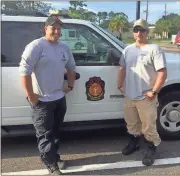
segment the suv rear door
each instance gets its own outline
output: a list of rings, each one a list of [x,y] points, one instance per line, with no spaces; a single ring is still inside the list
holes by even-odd
[[[18,68],[22,53],[24,50],[26,45],[35,39],[39,38],[43,36],[43,22],[32,22],[10,21],[2,21],[1,24],[2,40],[1,38],[2,43],[1,48],[1,53],[2,61],[1,59],[2,75],[2,125],[15,125],[28,124],[32,123],[31,118],[31,112],[28,104],[25,98],[25,94],[20,83],[20,78]]]

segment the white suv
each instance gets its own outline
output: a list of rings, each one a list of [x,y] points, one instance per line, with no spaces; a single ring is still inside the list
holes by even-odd
[[[71,48],[77,65],[77,79],[73,91],[67,94],[67,112],[65,117],[64,126],[73,129],[108,127],[108,128],[113,126],[120,127],[123,120],[123,96],[117,88],[117,79],[119,67],[118,62],[125,45],[113,36],[95,24],[87,21],[71,19],[62,19],[63,23],[62,34],[66,34],[66,31],[76,31],[76,40],[80,39],[85,43],[84,47]],[[24,134],[29,133],[32,126],[30,105],[26,101],[24,92],[20,84],[20,78],[18,68],[22,53],[26,45],[33,40],[42,37],[44,34],[43,28],[46,17],[2,16],[2,52],[1,56],[2,76],[2,135],[19,134]],[[172,137],[173,138],[180,139],[180,58],[178,53],[166,53],[168,72],[168,77],[164,86],[159,94],[158,121],[157,119],[158,130],[162,138]],[[63,42],[70,46],[74,42],[73,39],[74,33],[69,33],[68,41],[64,38]],[[64,84],[67,84],[66,79]]]

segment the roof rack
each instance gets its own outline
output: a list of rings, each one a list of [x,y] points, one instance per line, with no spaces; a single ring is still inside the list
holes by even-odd
[[[5,15],[18,16],[27,16],[42,17],[47,17],[49,16],[41,12],[35,11],[20,10],[1,10],[1,15]]]

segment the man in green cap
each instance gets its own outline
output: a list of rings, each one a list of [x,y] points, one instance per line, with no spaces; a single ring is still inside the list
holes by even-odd
[[[167,75],[166,62],[164,53],[158,45],[149,43],[147,38],[149,33],[147,21],[140,19],[135,22],[133,28],[133,35],[136,42],[126,47],[123,52],[120,61],[120,67],[118,84],[118,88],[125,96],[125,102],[124,106],[125,120],[127,124],[128,133],[130,134],[131,139],[127,146],[122,150],[122,154],[128,155],[134,152],[139,149],[140,136],[143,134],[147,143],[147,149],[144,157],[142,161],[143,164],[149,166],[153,164],[155,159],[157,146],[162,142],[157,131],[156,124],[157,114],[157,110],[158,102],[157,95],[164,83],[166,79]]]

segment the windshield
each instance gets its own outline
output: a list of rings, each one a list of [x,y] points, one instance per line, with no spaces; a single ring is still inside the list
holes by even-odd
[[[107,31],[102,28],[94,23],[91,23],[100,30],[107,35],[109,36],[107,37],[110,37],[113,41],[119,45],[124,49],[127,45],[121,41],[119,40]]]

